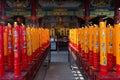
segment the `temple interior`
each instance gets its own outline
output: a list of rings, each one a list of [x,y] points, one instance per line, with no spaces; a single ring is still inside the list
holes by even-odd
[[[0,0],[0,80],[120,80],[120,0]]]

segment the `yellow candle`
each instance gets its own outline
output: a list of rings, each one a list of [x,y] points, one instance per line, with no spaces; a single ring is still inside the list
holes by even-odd
[[[31,28],[31,36],[32,48],[32,52],[36,51],[35,50],[34,43],[35,38],[34,33],[34,28]]]
[[[103,66],[107,66],[107,60],[106,47],[106,27],[105,22],[100,22],[100,64]]]
[[[39,34],[40,38],[40,47],[42,47],[42,39],[41,41],[42,37],[41,39],[41,33],[42,29],[40,27],[40,36]]]
[[[88,53],[88,29],[89,28],[85,27],[85,53]]]
[[[110,24],[107,29],[108,29],[107,36],[105,36],[109,38],[107,38],[108,44],[107,42],[108,49],[107,47],[107,52],[112,54],[113,52],[113,28]]]
[[[7,27],[5,27],[4,34],[4,56],[7,56],[8,53],[7,50],[8,52],[7,47],[8,49],[7,44],[8,44],[7,41],[8,43],[7,38],[8,38],[7,35]]]
[[[113,30],[113,55],[116,56],[116,39],[115,41],[116,35],[116,29],[117,25],[115,23]]]
[[[94,26],[89,26],[89,30],[88,39],[88,46],[90,51],[92,51],[92,31],[93,33],[92,27]]]
[[[27,52],[30,57],[32,54],[32,49],[31,36],[31,30],[29,26],[27,29],[26,27],[27,35]]]
[[[109,32],[110,28],[108,26],[106,29],[106,52],[108,53],[109,52],[108,48],[109,46],[110,40],[109,37],[110,39],[109,35],[110,37]]]
[[[116,35],[116,38],[115,36],[116,44],[115,42],[116,46],[115,44],[116,48],[115,46],[116,50],[116,64],[120,65],[120,24],[115,24],[115,29],[116,33],[115,31]]]
[[[94,41],[93,46],[94,44],[93,51],[94,53],[98,53],[99,51],[99,29],[97,25],[95,25],[93,32],[94,32],[93,37],[93,43]]]
[[[81,34],[81,39],[82,37],[81,44],[81,49],[84,50],[84,27],[82,27]]]
[[[81,30],[82,29],[78,28],[78,45],[82,44],[80,43],[81,41]],[[81,47],[80,45],[79,47]]]

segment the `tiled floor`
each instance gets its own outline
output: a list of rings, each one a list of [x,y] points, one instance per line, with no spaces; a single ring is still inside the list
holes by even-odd
[[[69,66],[68,59],[68,52],[66,51],[63,51],[59,52],[51,52],[51,63],[49,69],[47,71],[45,78],[45,80],[72,80],[73,76],[71,70]]]
[[[57,62],[60,63],[58,62],[68,63],[68,52],[66,51],[51,51],[51,62]]]
[[[73,77],[70,69],[68,64],[66,63],[58,62],[60,63],[56,62],[52,62],[49,69],[48,69],[47,73],[45,77],[45,80],[72,80]]]
[[[68,62],[68,52],[66,51],[62,51],[58,52],[56,51],[52,51],[51,54],[51,62],[48,69],[46,68],[45,67],[41,67],[43,68],[39,70],[36,76],[35,80],[84,80],[84,79],[80,71],[77,69],[73,67],[72,71]],[[46,69],[48,70],[46,71],[45,72]],[[46,75],[43,75],[44,74]]]

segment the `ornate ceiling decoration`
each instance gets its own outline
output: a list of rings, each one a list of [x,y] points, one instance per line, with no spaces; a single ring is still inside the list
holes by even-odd
[[[91,0],[91,7],[94,8],[111,8],[115,6],[113,6],[114,4],[114,0]]]
[[[83,6],[83,3],[79,1],[80,2],[73,0],[58,0],[60,1],[52,0],[47,1],[49,0],[39,0],[39,5],[44,8],[48,7],[49,8],[69,8],[69,7],[71,8],[75,8]]]
[[[6,2],[6,6],[12,8],[14,7],[19,8],[25,8],[30,6],[30,1],[28,0],[7,0]]]

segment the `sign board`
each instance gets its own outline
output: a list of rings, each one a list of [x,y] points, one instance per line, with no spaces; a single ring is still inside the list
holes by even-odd
[[[51,42],[51,50],[56,50],[57,46],[56,48],[56,42]]]
[[[5,10],[5,16],[9,16],[20,15],[27,16],[31,16],[31,10],[23,9],[8,9],[10,10]]]
[[[90,5],[90,9],[111,9],[109,10],[113,9],[114,11],[114,0],[91,0]]]
[[[36,11],[36,15],[39,16],[84,16],[85,10],[84,9],[78,10],[73,10],[61,9],[55,10],[57,9],[53,10],[47,10],[37,9]]]
[[[98,10],[90,11],[90,16],[99,16],[103,15],[110,16],[114,16],[114,11],[106,10],[102,9],[104,10]]]

